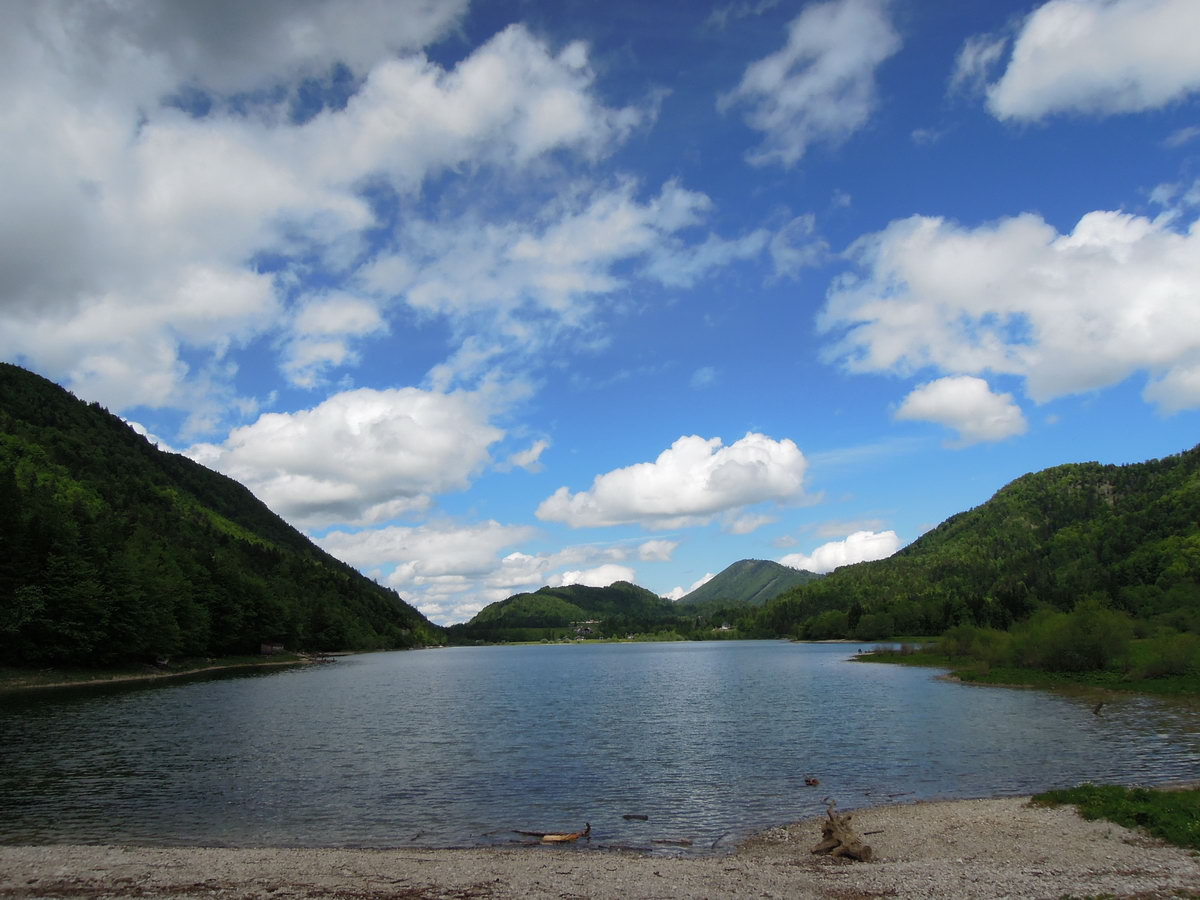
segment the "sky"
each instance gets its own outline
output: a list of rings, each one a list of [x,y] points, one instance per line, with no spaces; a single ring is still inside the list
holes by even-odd
[[[1025,473],[1068,462],[1130,463],[1183,451],[1200,441],[1200,7],[1196,0],[608,0],[204,0],[33,0],[0,6],[0,354],[117,413],[160,445],[237,479],[296,527],[442,624],[467,620],[485,604],[540,586],[628,580],[675,599],[740,558],[770,559],[815,571],[886,556]]]

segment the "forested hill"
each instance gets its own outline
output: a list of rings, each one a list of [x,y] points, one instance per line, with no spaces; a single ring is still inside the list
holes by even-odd
[[[776,562],[765,560],[745,559],[732,564],[707,582],[677,601],[680,606],[699,607],[734,607],[740,605],[760,606],[790,589],[821,577],[815,573],[794,569]]]
[[[1079,601],[1093,600],[1146,621],[1184,630],[1200,631],[1200,449],[1144,463],[1116,466],[1094,463],[1068,464],[1024,476],[1001,489],[986,504],[952,517],[889,559],[845,567],[777,598],[760,613],[759,625],[778,634],[796,634],[807,638],[850,637],[868,639],[896,634],[933,634],[962,623],[1004,628],[1028,616],[1039,603],[1069,611]]]
[[[671,619],[675,613],[674,604],[646,589],[628,582],[618,581],[607,587],[572,585],[560,587],[544,587],[534,592],[517,594],[486,606],[467,623],[449,628],[451,640],[522,640],[543,638],[550,631],[579,626],[580,633],[598,636],[622,635],[629,632],[644,633]]]
[[[16,366],[0,363],[0,629],[0,658],[7,664],[105,664],[167,656],[210,656],[257,652],[263,642],[316,650],[404,647],[444,642],[444,634],[397,596],[321,550],[267,508],[243,486],[184,457],[161,451],[97,404],[88,405],[51,382]]]

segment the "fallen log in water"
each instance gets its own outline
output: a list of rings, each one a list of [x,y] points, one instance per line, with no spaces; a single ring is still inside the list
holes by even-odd
[[[515,833],[520,834],[525,836],[536,837],[544,843],[562,843],[573,842],[583,837],[589,837],[591,829],[590,823],[585,823],[584,830],[567,833],[551,833],[515,830]]]

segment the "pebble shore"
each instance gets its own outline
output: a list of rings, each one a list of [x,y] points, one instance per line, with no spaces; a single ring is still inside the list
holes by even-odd
[[[671,900],[675,898],[945,898],[951,900],[1084,897],[1149,898],[1200,897],[1200,856],[1106,822],[1083,821],[1072,808],[1031,808],[1026,797],[886,806],[856,811],[852,823],[874,850],[874,860],[865,864],[812,856],[808,849],[820,840],[818,819],[763,831],[726,856],[680,858],[558,847],[416,850],[149,848],[118,846],[0,846],[0,898],[234,898],[557,898],[619,898],[623,900]]]

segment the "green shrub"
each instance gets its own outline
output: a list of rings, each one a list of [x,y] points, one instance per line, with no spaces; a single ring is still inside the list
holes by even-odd
[[[999,665],[1007,661],[1011,655],[1012,639],[1008,633],[993,628],[981,628],[970,625],[960,625],[948,630],[939,640],[937,646],[938,651],[954,658],[966,658],[986,663],[990,666]]]
[[[1136,677],[1149,678],[1200,673],[1200,635],[1182,634],[1163,635],[1144,641],[1143,657],[1136,669]]]
[[[1132,623],[1126,614],[1107,609],[1094,599],[1078,603],[1071,613],[1063,613],[1048,609],[1039,610],[1026,622],[1014,629],[1013,640],[1014,659],[1018,664],[1049,671],[1080,672],[1106,669],[1125,662],[1132,634]]]

